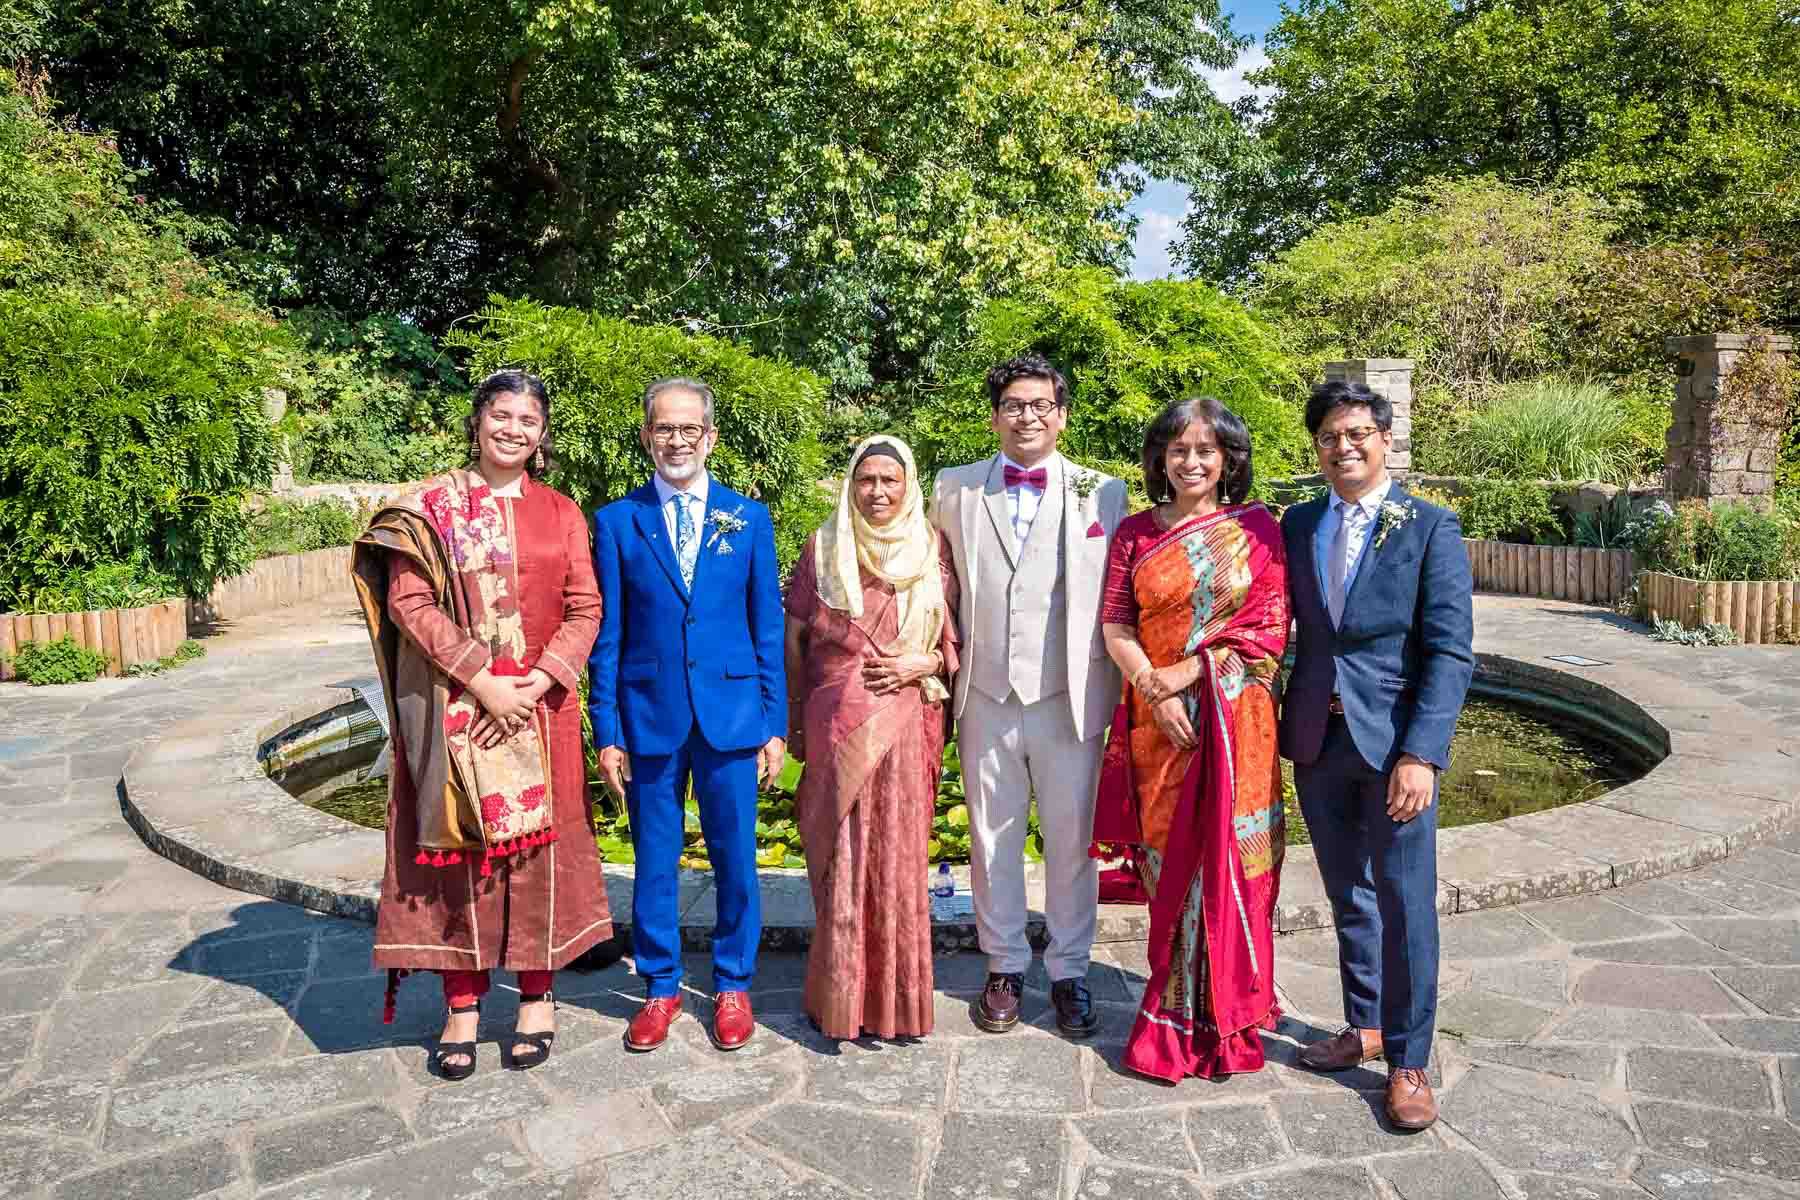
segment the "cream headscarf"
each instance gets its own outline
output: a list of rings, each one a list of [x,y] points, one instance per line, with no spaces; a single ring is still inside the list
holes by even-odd
[[[834,516],[821,527],[815,542],[815,570],[819,595],[824,604],[853,618],[863,617],[863,590],[859,567],[895,588],[899,630],[897,642],[886,653],[931,653],[938,650],[947,605],[941,580],[938,533],[928,519],[912,453],[903,441],[890,435],[878,434],[863,440],[853,451]],[[854,498],[854,474],[872,446],[888,445],[901,457],[906,489],[896,516],[884,526],[873,526],[862,514]],[[933,675],[920,683],[927,702],[943,701],[948,694],[941,680]]]

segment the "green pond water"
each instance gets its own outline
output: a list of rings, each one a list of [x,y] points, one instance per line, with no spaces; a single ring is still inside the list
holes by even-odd
[[[1489,699],[1471,699],[1462,715],[1452,745],[1452,765],[1441,781],[1439,822],[1444,827],[1489,822],[1591,798],[1632,779],[1639,773],[1605,746],[1560,728],[1520,705]],[[344,786],[313,802],[318,809],[369,828],[383,828],[386,814],[386,779]],[[1292,791],[1291,770],[1285,762],[1287,839],[1293,845],[1310,839]]]

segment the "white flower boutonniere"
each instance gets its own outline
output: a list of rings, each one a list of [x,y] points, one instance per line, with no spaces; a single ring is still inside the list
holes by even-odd
[[[735,552],[730,540],[723,540],[746,529],[748,523],[740,516],[743,510],[741,505],[729,513],[718,509],[709,514],[707,520],[713,527],[713,531],[706,544],[710,548],[716,547],[716,552],[720,554],[729,554]]]
[[[1065,477],[1066,486],[1081,502],[1087,501],[1097,489],[1100,483],[1100,476],[1096,473],[1071,466]]]
[[[1377,549],[1382,545],[1389,533],[1410,521],[1418,514],[1413,502],[1384,501],[1379,508],[1377,528],[1373,544]]]

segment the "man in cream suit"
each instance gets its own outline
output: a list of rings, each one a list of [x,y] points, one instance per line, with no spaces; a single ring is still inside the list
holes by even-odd
[[[1045,956],[1059,1028],[1070,1037],[1088,1037],[1098,1025],[1085,981],[1095,929],[1098,868],[1088,852],[1105,733],[1120,695],[1120,679],[1103,646],[1098,618],[1110,537],[1128,510],[1124,483],[1076,465],[1057,453],[1057,438],[1067,422],[1069,399],[1066,379],[1039,356],[1023,356],[994,367],[985,382],[1000,454],[939,473],[934,489],[933,520],[949,541],[961,587],[960,617],[965,647],[955,695],[958,738],[970,814],[973,892],[980,944],[989,961],[989,978],[976,1010],[976,1023],[990,1032],[1005,1032],[1018,1022],[1023,977],[1030,963],[1023,854],[1029,807],[1035,793],[1043,842],[1048,946]]]

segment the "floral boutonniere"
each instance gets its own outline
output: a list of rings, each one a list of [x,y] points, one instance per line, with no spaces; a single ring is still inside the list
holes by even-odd
[[[1082,502],[1086,502],[1097,489],[1101,480],[1097,473],[1071,466],[1065,477],[1066,487]]]
[[[1379,548],[1391,532],[1410,521],[1418,514],[1412,502],[1399,502],[1390,500],[1382,503],[1379,509],[1376,534],[1374,540],[1374,547]]]
[[[710,548],[716,545],[718,554],[729,554],[735,552],[730,540],[721,540],[742,531],[747,528],[747,523],[742,517],[742,505],[729,513],[722,510],[716,510],[709,514],[707,520],[713,527],[713,531],[706,544]]]

